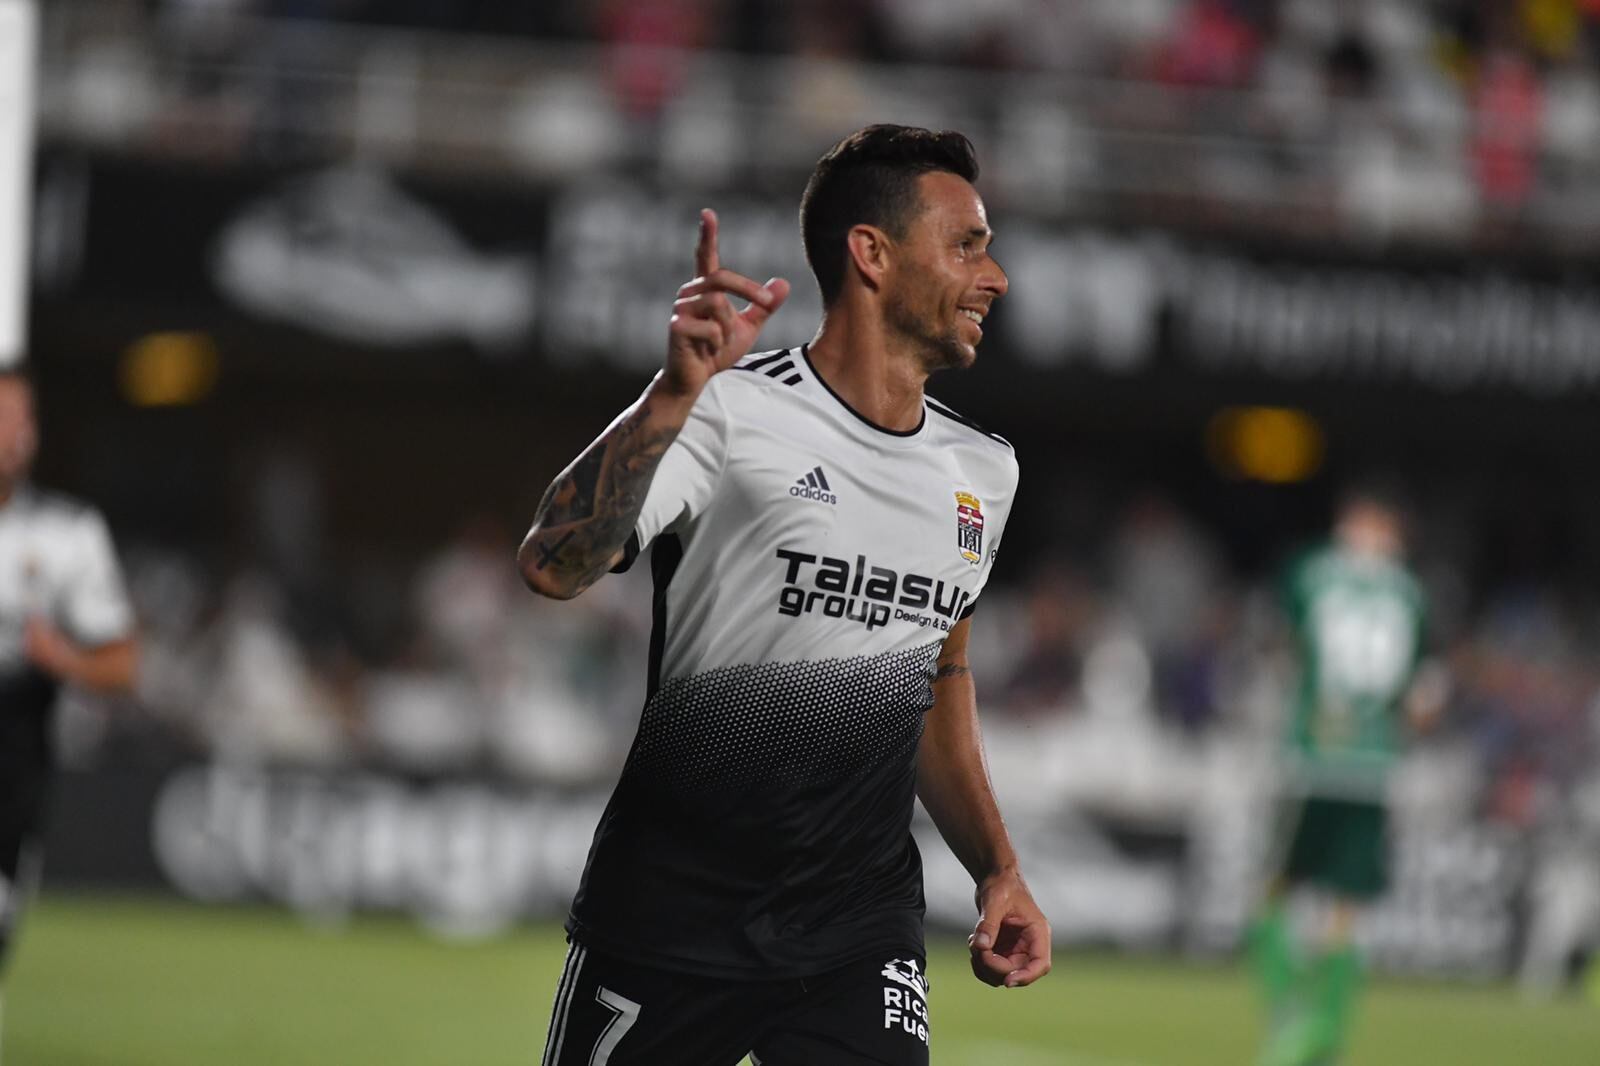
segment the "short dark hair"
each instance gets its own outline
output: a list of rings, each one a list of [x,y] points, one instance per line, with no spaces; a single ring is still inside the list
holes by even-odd
[[[818,283],[825,305],[833,302],[843,286],[847,235],[853,226],[864,223],[878,227],[899,239],[920,206],[915,183],[925,172],[948,171],[974,183],[980,173],[973,145],[965,135],[951,130],[939,131],[880,123],[862,129],[837,142],[816,164],[800,202],[800,223],[805,254]]]
[[[1409,537],[1414,524],[1414,516],[1406,483],[1387,470],[1366,472],[1345,482],[1338,497],[1334,522],[1341,522],[1354,511],[1365,508],[1375,509],[1386,514],[1399,528],[1402,539]]]
[[[1372,506],[1389,512],[1399,518],[1404,518],[1407,510],[1409,497],[1405,483],[1388,470],[1364,472],[1347,480],[1342,487],[1338,501],[1338,510],[1342,512],[1358,506]]]

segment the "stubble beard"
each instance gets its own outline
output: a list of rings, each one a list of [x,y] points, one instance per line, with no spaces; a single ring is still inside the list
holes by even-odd
[[[0,451],[0,498],[6,497],[19,485],[26,480],[30,472],[34,456],[33,450],[25,445],[16,445]]]
[[[975,362],[975,352],[962,342],[954,325],[942,334],[929,328],[928,321],[933,316],[918,313],[899,297],[888,300],[886,308],[888,325],[916,352],[926,373],[949,369],[965,369]]]

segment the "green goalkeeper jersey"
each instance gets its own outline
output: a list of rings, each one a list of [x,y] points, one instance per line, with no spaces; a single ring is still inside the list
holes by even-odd
[[[1291,766],[1300,786],[1313,793],[1380,799],[1388,770],[1399,754],[1402,740],[1401,705],[1421,657],[1425,615],[1424,598],[1418,582],[1401,564],[1331,546],[1307,553],[1292,567],[1286,587],[1287,608],[1299,642],[1301,673],[1291,726]]]

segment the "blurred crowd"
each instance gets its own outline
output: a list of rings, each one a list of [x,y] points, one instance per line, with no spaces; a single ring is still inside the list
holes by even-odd
[[[1308,0],[1034,0],[866,0],[610,0],[519,5],[419,0],[154,0],[154,8],[180,18],[221,18],[250,14],[461,32],[517,34],[638,46],[772,53],[809,53],[859,60],[1003,69],[1062,70],[1102,76],[1243,88],[1270,78],[1274,64],[1289,54],[1311,52],[1360,83],[1390,64],[1403,68],[1424,57],[1467,85],[1502,58],[1519,58],[1541,76],[1568,63],[1592,63],[1600,9],[1595,0],[1365,0],[1336,6]]]
[[[617,768],[643,693],[650,621],[648,576],[610,579],[572,605],[543,602],[524,589],[514,567],[514,539],[492,518],[465,521],[457,537],[418,567],[378,565],[335,577],[318,568],[287,569],[267,561],[217,582],[189,555],[156,549],[135,549],[127,555],[128,582],[145,630],[138,714],[100,710],[86,734],[90,747],[134,741],[164,754],[184,753],[252,763],[334,768],[360,765],[425,776],[472,773],[565,785],[591,783]]]
[[[1372,0],[1344,5],[1305,0],[983,0],[978,4],[914,0],[823,3],[611,0],[570,27],[615,49],[615,89],[633,111],[659,111],[687,78],[681,61],[652,51],[659,46],[796,54],[838,67],[821,99],[851,95],[849,61],[924,64],[992,71],[1062,73],[1102,82],[1145,83],[1173,90],[1148,100],[1119,93],[1105,106],[1090,98],[1076,107],[1092,124],[1177,131],[1216,138],[1261,138],[1278,146],[1278,159],[1248,160],[1227,156],[1203,179],[1250,195],[1271,181],[1334,182],[1325,195],[1369,229],[1388,232],[1402,215],[1415,229],[1456,230],[1486,213],[1490,225],[1514,220],[1527,209],[1556,213],[1572,211],[1569,194],[1600,160],[1600,4],[1593,0]],[[1211,106],[1187,102],[1184,90],[1210,90]],[[1004,111],[1010,102],[993,98],[988,105]],[[1115,145],[1095,148],[1100,155],[1116,155]]]
[[[421,565],[342,567],[338,575],[305,564],[316,552],[261,552],[259,563],[218,582],[189,555],[144,547],[125,551],[129,583],[144,625],[146,652],[137,709],[81,705],[65,717],[70,758],[187,757],[331,768],[360,766],[427,778],[464,773],[566,787],[606,785],[621,765],[643,700],[650,623],[648,568],[604,580],[574,602],[545,601],[523,589],[513,564],[515,536],[502,522],[478,515]],[[1093,801],[1096,787],[1126,788],[1129,774],[1145,774],[1182,811],[1184,782],[1204,748],[1220,741],[1268,753],[1282,729],[1296,666],[1272,579],[1239,577],[1207,534],[1166,494],[1142,490],[1090,549],[1009,561],[1010,580],[985,591],[973,631],[974,663],[997,777],[1066,777],[1064,793]],[[1525,583],[1468,591],[1456,561],[1425,543],[1416,560],[1431,597],[1430,677],[1447,691],[1444,721],[1418,747],[1453,756],[1467,774],[1461,814],[1519,829],[1548,829],[1577,819],[1599,831],[1600,667],[1593,654],[1600,602]],[[1028,767],[1049,751],[1050,768]],[[1112,750],[1116,766],[1095,767]]]
[[[1205,221],[1205,211],[1263,217],[1278,229],[1317,226],[1357,237],[1469,238],[1496,244],[1532,228],[1568,241],[1599,228],[1600,142],[1600,3],[1595,0],[1373,0],[1335,5],[1312,0],[871,0],[642,0],[518,5],[416,0],[143,0],[144,31],[119,18],[100,18],[166,55],[155,60],[97,44],[74,91],[98,117],[76,121],[118,124],[172,90],[153,84],[174,69],[189,99],[155,123],[169,151],[249,150],[292,161],[307,156],[306,141],[345,138],[348,124],[377,151],[391,154],[402,139],[435,136],[456,161],[555,173],[562,159],[609,165],[667,162],[699,179],[723,180],[760,160],[806,165],[841,130],[886,116],[959,125],[982,141],[997,203],[1055,211],[1125,202],[1145,219]],[[419,32],[465,52],[433,56],[419,38],[354,57],[377,26]],[[301,31],[314,20],[353,31],[338,44]],[[514,41],[565,46],[555,53],[508,53]],[[340,84],[371,75],[372,85],[351,103]],[[258,30],[258,15],[293,31]]]
[[[1275,573],[1244,578],[1230,567],[1223,551],[1169,498],[1150,491],[1135,496],[1100,547],[1083,558],[1062,557],[1030,565],[1027,577],[987,603],[988,708],[1011,717],[1121,716],[1193,748],[1221,735],[1271,744],[1281,734],[1298,665]],[[1563,589],[1560,581],[1522,577],[1483,584],[1468,578],[1472,568],[1459,536],[1421,542],[1413,561],[1429,600],[1428,657],[1418,682],[1433,687],[1447,708],[1439,728],[1412,738],[1415,751],[1454,756],[1468,773],[1462,812],[1523,830],[1577,819],[1599,832],[1600,660],[1591,652],[1600,626],[1600,601]]]

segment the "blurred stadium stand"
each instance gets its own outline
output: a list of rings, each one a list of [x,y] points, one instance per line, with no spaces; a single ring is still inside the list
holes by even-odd
[[[729,263],[800,283],[768,334],[775,347],[808,338],[818,304],[799,253],[794,211],[809,165],[841,132],[881,119],[963,129],[976,140],[1012,291],[971,376],[936,380],[932,391],[1017,442],[1025,489],[975,635],[994,776],[1064,939],[1225,950],[1246,917],[1290,660],[1273,599],[1276,568],[1325,525],[1342,478],[1381,467],[1411,486],[1417,563],[1433,597],[1433,641],[1452,688],[1446,728],[1417,747],[1401,780],[1401,887],[1370,930],[1381,961],[1400,969],[1503,974],[1537,940],[1541,960],[1593,934],[1553,931],[1540,899],[1600,893],[1600,498],[1592,491],[1600,375],[1600,5],[1589,0],[1322,3],[1305,0],[703,2],[510,5],[342,0],[52,1],[44,10],[33,332],[47,442],[39,479],[97,500],[117,530],[149,641],[139,715],[78,701],[62,721],[74,774],[52,859],[59,879],[162,878],[203,899],[262,894],[312,907],[411,906],[458,932],[564,903],[638,714],[649,621],[641,578],[610,579],[572,605],[543,603],[519,589],[511,552],[546,480],[644,384],[703,202],[722,211]],[[127,810],[154,811],[149,853],[120,856],[83,830]],[[927,847],[933,916],[963,924],[970,891],[936,845]]]

